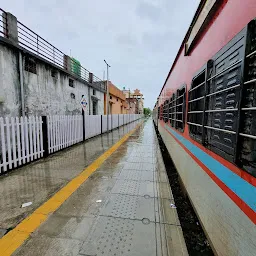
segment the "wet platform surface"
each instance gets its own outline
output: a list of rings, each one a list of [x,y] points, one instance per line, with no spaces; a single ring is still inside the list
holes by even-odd
[[[118,141],[126,134],[130,131],[135,128],[138,122],[133,122],[109,133],[90,139],[84,143],[78,144],[67,149],[55,153],[45,159],[40,159],[40,160],[10,172],[6,175],[0,176],[0,236],[2,231],[13,228],[36,209],[51,197],[57,191],[63,187],[102,154]],[[31,206],[25,208],[21,208],[21,205],[27,202],[32,202]]]
[[[148,120],[123,144],[59,207],[30,237],[13,255],[81,255],[91,256],[106,255],[110,256],[129,255],[133,256],[184,255],[188,255],[176,210],[169,205],[174,202],[153,125],[152,120]],[[49,169],[46,173],[44,163],[37,163],[34,169],[35,177],[44,180],[50,179],[49,184],[64,183],[76,176],[76,169],[81,172],[89,162],[85,163],[87,156],[83,155],[78,147],[74,148],[72,158],[64,153],[59,153],[55,160],[59,162],[56,169],[54,165],[54,160],[48,162]],[[100,142],[101,138],[97,137],[91,145],[94,149]],[[89,160],[93,161],[97,158],[95,153]],[[104,147],[99,147],[100,152],[104,153]],[[52,186],[45,185],[50,189]]]

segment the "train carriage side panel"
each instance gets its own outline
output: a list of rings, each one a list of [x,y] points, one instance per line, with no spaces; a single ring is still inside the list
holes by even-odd
[[[158,129],[171,156],[192,203],[209,238],[214,249],[218,255],[254,255],[256,250],[256,148],[256,125],[253,121],[256,117],[256,53],[256,21],[252,21],[256,16],[256,0],[236,0],[226,1],[218,1],[218,6],[212,16],[210,21],[190,51],[188,56],[184,55],[186,46],[184,41],[160,94],[155,109],[160,114],[154,119],[157,119]],[[181,85],[185,85],[186,105],[179,101]]]
[[[255,255],[256,247],[256,230],[255,225],[241,210],[219,186],[212,178],[191,156],[178,142],[168,129],[166,129],[161,125],[159,125],[158,129],[177,169],[195,210],[209,239],[211,244],[218,255],[224,255],[228,256],[233,255],[237,255],[250,256]]]

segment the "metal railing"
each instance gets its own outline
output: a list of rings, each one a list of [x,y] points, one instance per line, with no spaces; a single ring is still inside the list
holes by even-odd
[[[92,83],[94,87],[99,88],[105,90],[107,90],[106,83],[100,79],[96,76],[94,74]]]
[[[18,30],[18,36],[19,44],[23,47],[37,55],[58,66],[62,68],[66,66],[64,55],[65,57],[65,54],[52,45],[30,29],[20,22],[18,20],[17,24]]]
[[[79,62],[72,58],[68,58],[68,56],[53,45],[44,39],[36,33],[26,26],[19,21],[17,21],[18,38],[18,42],[20,46],[26,49],[34,54],[63,69],[66,70],[74,75],[87,82],[97,89],[106,91],[106,86],[104,82],[96,76],[91,73],[79,63]],[[8,38],[8,25],[6,17],[6,12],[0,8],[0,36]]]
[[[91,84],[98,89],[106,90],[105,83],[93,74],[90,78],[90,73],[87,69],[80,65],[80,63],[74,59],[70,58],[70,63],[67,59],[67,56],[61,51],[36,33],[20,22],[18,20],[17,24],[18,28],[18,36],[19,44],[26,49],[57,66],[68,71],[77,76],[83,80]]]
[[[0,36],[8,37],[6,36],[8,35],[7,22],[5,12],[5,11],[0,8]]]

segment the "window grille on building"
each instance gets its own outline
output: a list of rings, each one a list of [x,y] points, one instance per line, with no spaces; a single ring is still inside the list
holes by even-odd
[[[32,73],[37,74],[37,67],[35,59],[29,56],[25,56],[25,70]]]
[[[74,84],[74,80],[70,78],[69,79],[69,86],[73,88],[75,87]]]

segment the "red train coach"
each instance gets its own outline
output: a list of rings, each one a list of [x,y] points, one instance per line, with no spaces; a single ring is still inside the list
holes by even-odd
[[[201,1],[195,15],[161,91],[153,112],[153,119],[171,156],[196,212],[216,254],[221,255],[256,255],[256,249],[256,120],[256,19],[256,0],[210,0]]]

